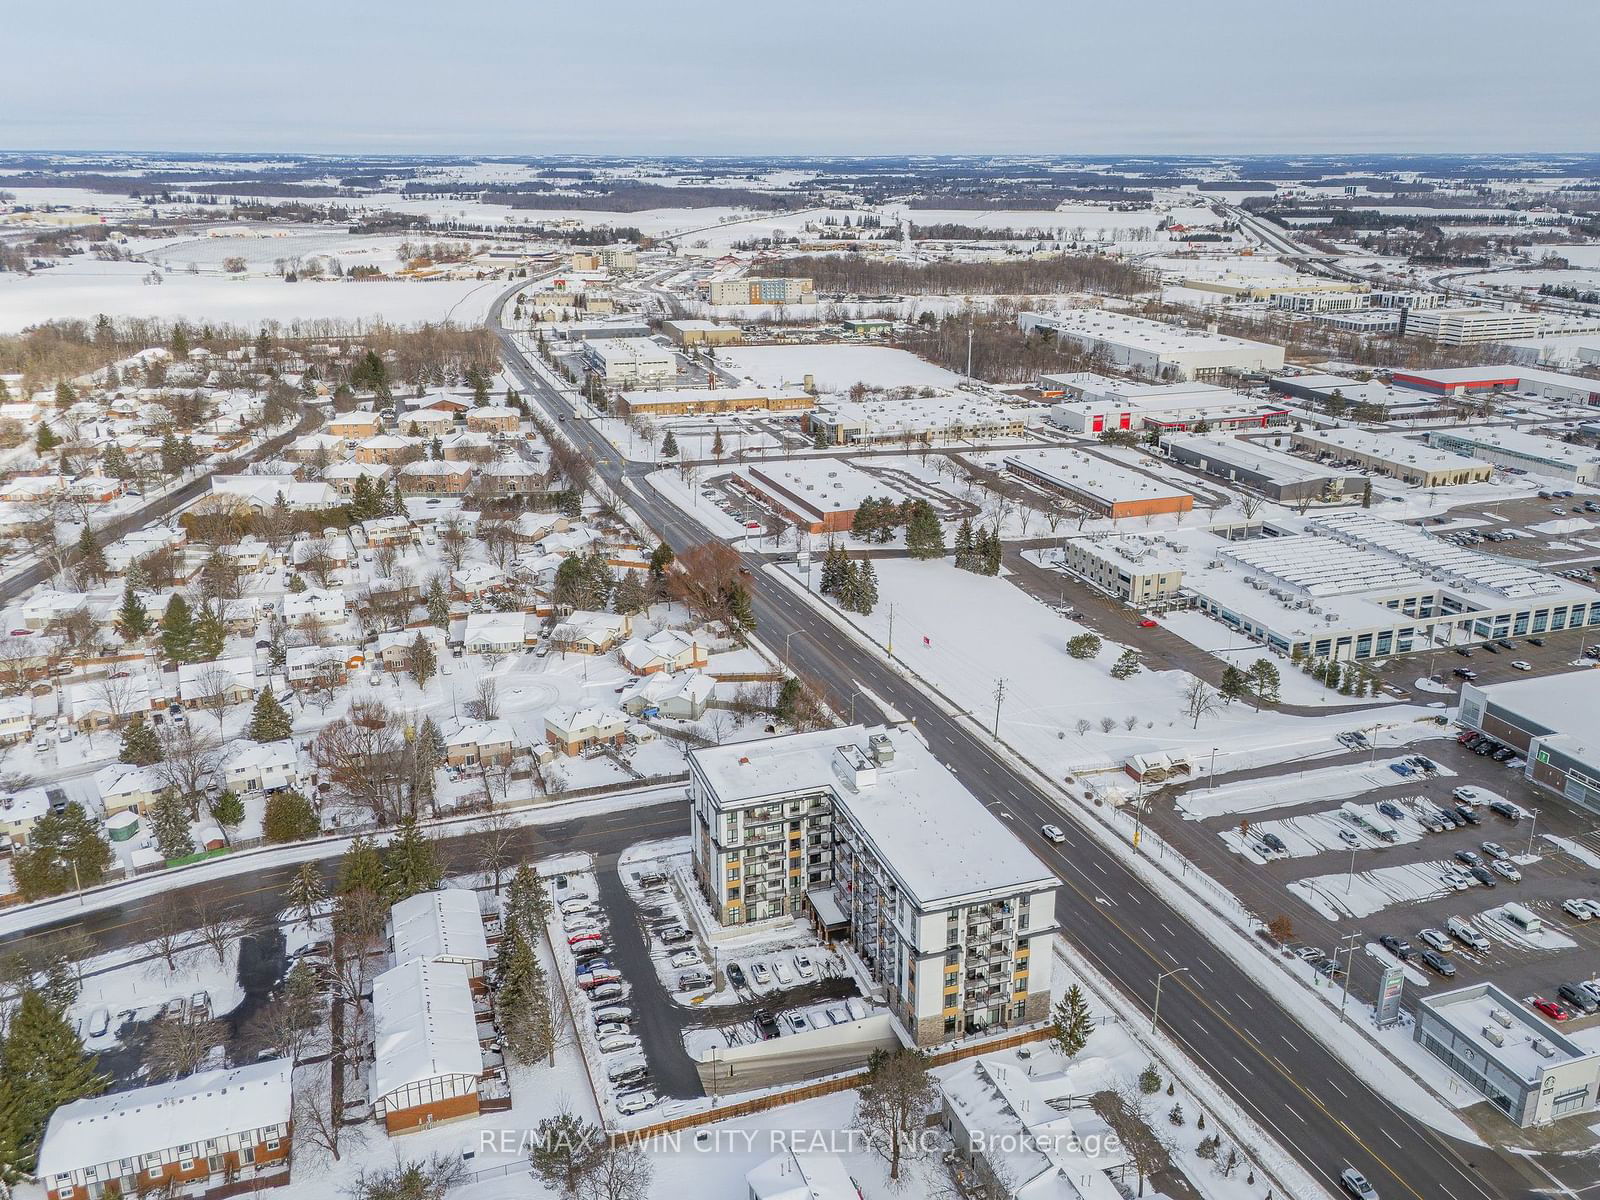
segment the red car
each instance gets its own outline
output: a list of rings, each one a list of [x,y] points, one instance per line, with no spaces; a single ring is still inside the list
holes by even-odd
[[[1535,997],[1531,1002],[1532,1007],[1553,1021],[1560,1022],[1568,1020],[1570,1015],[1566,1009],[1556,1002],[1540,997]]]
[[[1158,623],[1152,619],[1147,618],[1141,620],[1139,623],[1139,627],[1144,628],[1154,628],[1158,627]]]
[[[580,933],[569,936],[568,941],[569,947],[575,948],[586,945],[603,943],[603,936],[598,933]]]

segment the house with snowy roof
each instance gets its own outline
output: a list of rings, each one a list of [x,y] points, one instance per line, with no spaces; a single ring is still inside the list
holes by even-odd
[[[624,643],[618,654],[624,666],[636,675],[648,675],[663,671],[674,671],[705,667],[707,663],[707,647],[690,635],[679,630],[663,629],[647,638],[634,638]]]
[[[264,743],[243,740],[232,743],[224,753],[221,763],[226,789],[240,795],[253,792],[272,793],[288,789],[298,789],[303,783],[293,740],[287,739]]]
[[[485,1069],[468,969],[459,964],[418,957],[384,971],[374,980],[372,995],[374,1042],[368,1086],[368,1098],[390,1134],[478,1115],[480,1108],[478,1087]]]
[[[557,625],[551,636],[552,645],[559,651],[589,654],[598,654],[607,652],[630,635],[632,627],[631,617],[626,614],[616,614],[586,610],[574,610]]]
[[[627,715],[617,709],[601,706],[568,707],[564,706],[546,712],[543,719],[547,743],[569,756],[575,756],[593,747],[604,744],[620,746],[624,743],[629,721]]]

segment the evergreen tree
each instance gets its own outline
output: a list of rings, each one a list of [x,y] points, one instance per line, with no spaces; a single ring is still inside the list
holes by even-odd
[[[163,473],[170,476],[176,475],[183,470],[183,464],[181,447],[177,437],[169,430],[163,437],[160,447],[159,452]]]
[[[757,625],[749,593],[743,583],[736,580],[727,588],[726,605],[730,620],[738,628],[745,631],[753,631]]]
[[[362,522],[372,518],[376,513],[372,482],[369,477],[362,475],[357,478],[349,506],[351,521]]]
[[[985,532],[983,544],[983,559],[981,569],[983,574],[993,577],[999,575],[1003,551],[1002,543],[997,529],[992,529]]]
[[[170,341],[171,351],[174,359],[180,359],[186,357],[190,349],[190,345],[186,330],[181,322],[174,325]]]
[[[106,475],[119,481],[126,483],[135,477],[135,472],[122,447],[114,443],[107,448],[102,457],[103,470]]]
[[[243,802],[232,790],[225,790],[208,801],[209,812],[212,818],[222,830],[225,842],[231,846],[232,831],[236,830],[245,821],[246,813]]]
[[[674,432],[669,429],[666,434],[661,447],[661,457],[675,457],[679,454],[679,450]]]
[[[1247,677],[1244,672],[1234,665],[1229,663],[1225,668],[1217,691],[1226,705],[1237,699],[1242,699],[1249,694]]]
[[[48,423],[40,423],[36,435],[36,450],[41,456],[56,449],[60,444],[60,440],[51,429]]]
[[[1074,982],[1056,1005],[1052,1015],[1052,1039],[1057,1049],[1067,1058],[1075,1057],[1084,1047],[1093,1031],[1093,1022],[1088,1003],[1078,986]]]
[[[223,657],[226,641],[226,628],[222,619],[220,605],[207,604],[202,607],[199,617],[194,623],[192,640],[189,653],[189,662],[211,662]]]
[[[263,837],[267,842],[280,844],[303,840],[316,836],[320,831],[320,820],[314,807],[304,796],[291,789],[275,792],[266,799],[263,818]]]
[[[726,448],[720,427],[715,430],[713,442],[711,449],[712,456],[719,461],[726,454]]]
[[[191,831],[191,815],[187,803],[170,787],[160,794],[151,810],[150,820],[157,846],[164,858],[169,861],[187,857],[195,853],[196,848]]]
[[[954,549],[954,565],[959,569],[971,571],[974,566],[974,549],[973,532],[969,518],[963,517],[957,531]]]
[[[446,747],[442,733],[432,717],[424,717],[417,733],[413,754],[414,771],[413,798],[415,807],[433,806],[436,792],[436,773],[446,760]]]
[[[1124,680],[1138,673],[1142,667],[1138,652],[1130,648],[1125,650],[1112,667],[1110,673],[1111,677],[1118,680]]]
[[[865,541],[870,541],[882,522],[882,512],[879,502],[876,498],[868,496],[862,499],[854,513],[850,532],[852,537]]]
[[[658,587],[664,583],[666,572],[675,559],[675,555],[670,546],[663,542],[659,542],[653,551],[650,559],[649,572],[652,580]]]
[[[1067,643],[1067,651],[1074,659],[1083,660],[1088,660],[1096,658],[1100,652],[1102,646],[1101,639],[1096,635],[1090,632],[1085,632],[1070,639]]]
[[[1254,661],[1248,671],[1249,682],[1256,699],[1255,707],[1259,711],[1261,703],[1273,704],[1278,702],[1281,680],[1279,671],[1271,661],[1265,658],[1261,658]]]
[[[411,817],[400,824],[396,835],[383,855],[382,870],[384,885],[382,893],[392,904],[420,893],[438,889],[443,883],[443,869],[431,840],[427,838]]]
[[[189,661],[195,634],[193,617],[188,603],[181,594],[174,594],[170,600],[160,623],[162,653],[171,661],[181,663]]]
[[[98,583],[104,580],[108,570],[108,565],[98,539],[92,528],[86,524],[80,535],[75,548],[75,564],[80,574]]]
[[[613,604],[617,613],[630,615],[638,613],[646,607],[648,600],[644,587],[636,571],[627,571],[614,592]]]
[[[545,977],[526,935],[521,929],[508,933],[502,941],[497,959],[498,996],[497,1012],[501,1015],[507,1050],[514,1061],[528,1065],[552,1052],[553,1024],[548,1004],[548,988]]]
[[[841,598],[841,588],[845,585],[850,569],[850,561],[842,549],[835,544],[830,542],[823,559],[819,589],[822,594]]]
[[[116,622],[116,627],[120,635],[126,642],[135,643],[141,641],[151,633],[154,626],[144,603],[130,583],[125,586],[122,604]]]
[[[375,845],[370,838],[364,835],[356,835],[341,859],[336,891],[339,896],[348,896],[357,892],[368,892],[379,895],[384,893],[384,873],[382,859]]]
[[[102,835],[99,824],[89,818],[81,804],[70,801],[62,812],[46,814],[30,829],[28,846],[14,853],[12,864],[14,881],[23,899],[30,901],[100,884],[113,859],[113,853]]]
[[[430,623],[440,629],[448,631],[450,616],[450,609],[448,597],[445,591],[442,578],[436,574],[431,578],[426,598],[426,602]]]
[[[292,736],[292,719],[269,687],[264,687],[257,696],[247,730],[248,736],[251,740],[262,743],[282,740]]]
[[[9,1187],[19,1182],[23,1175],[20,1146],[22,1131],[19,1126],[18,1106],[12,1086],[4,1070],[0,1070],[0,1184]],[[0,399],[3,399],[4,384],[0,382]]]
[[[307,862],[301,865],[300,869],[290,881],[285,893],[285,897],[290,911],[294,913],[299,923],[310,927],[328,898],[327,891],[320,871],[314,863]]]
[[[56,383],[54,391],[54,399],[57,406],[63,408],[70,407],[77,402],[78,396],[74,388],[69,382],[63,380]]]
[[[425,687],[429,681],[437,672],[437,654],[431,642],[419,632],[415,637],[406,655],[407,670],[419,687]]]
[[[919,499],[913,502],[907,525],[906,542],[908,552],[912,558],[925,560],[943,557],[945,550],[942,532],[938,519],[931,506],[927,501]]]
[[[140,766],[147,766],[161,761],[163,756],[159,740],[153,727],[146,722],[142,714],[136,713],[123,731],[119,756],[119,762]]]
[[[508,922],[536,940],[542,933],[550,916],[551,906],[544,882],[526,862],[516,868],[508,885],[505,906]]]
[[[16,1139],[18,1168],[32,1171],[43,1133],[51,1114],[60,1106],[102,1092],[108,1080],[97,1072],[97,1059],[84,1053],[81,1042],[63,1013],[51,1006],[42,994],[31,988],[24,991],[12,1017],[0,1053],[0,1075],[7,1081]]]
[[[865,615],[871,615],[878,601],[878,590],[875,569],[870,559],[863,559],[860,564],[859,576],[856,585],[856,598],[855,611]]]
[[[829,445],[828,436],[826,430],[819,425],[814,429],[812,441],[813,448],[820,449],[826,449]]]

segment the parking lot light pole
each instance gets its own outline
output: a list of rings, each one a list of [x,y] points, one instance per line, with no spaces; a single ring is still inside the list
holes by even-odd
[[[1376,724],[1371,728],[1371,752],[1369,756],[1369,765],[1374,764],[1377,745],[1377,736],[1380,726]]]
[[[1540,811],[1537,807],[1532,809],[1532,822],[1530,830],[1527,854],[1531,857],[1533,843],[1537,825],[1537,821]]]
[[[1214,790],[1215,786],[1215,758],[1218,751],[1218,747],[1212,747],[1210,754],[1210,761],[1208,790]]]
[[[1155,1033],[1158,1025],[1162,982],[1167,977],[1189,971],[1188,967],[1181,967],[1158,974],[1156,981],[1156,989],[1152,1017],[1151,1033]]]
[[[1346,890],[1347,894],[1352,890],[1354,862],[1358,846],[1352,846],[1350,852],[1350,864],[1347,873],[1347,879]]]

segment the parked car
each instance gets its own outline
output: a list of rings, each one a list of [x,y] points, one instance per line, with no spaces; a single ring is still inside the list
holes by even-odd
[[[636,1036],[628,1035],[611,1035],[598,1041],[600,1051],[604,1054],[620,1054],[624,1053],[635,1054],[642,1050],[642,1044]]]
[[[1557,990],[1558,997],[1566,1006],[1587,1015],[1600,1011],[1600,1004],[1578,983],[1569,982],[1561,984]]]
[[[1520,820],[1524,814],[1520,807],[1509,801],[1498,799],[1488,805],[1489,809],[1515,822]]]
[[[804,1013],[792,1012],[786,1015],[785,1025],[789,1033],[802,1033],[812,1030],[812,1025]]]
[[[1457,891],[1465,891],[1470,885],[1469,879],[1453,868],[1449,868],[1441,876],[1441,881],[1445,886]]]
[[[1499,638],[1494,644],[1500,648],[1509,650],[1514,648],[1514,642],[1507,638]]]
[[[1595,914],[1590,908],[1588,904],[1580,899],[1570,898],[1562,901],[1562,908],[1570,915],[1581,921],[1591,920]]]
[[[1379,938],[1380,945],[1402,961],[1408,961],[1413,953],[1413,949],[1408,942],[1394,935],[1386,934]]]
[[[1408,777],[1414,774],[1414,769],[1405,763],[1401,762],[1389,763],[1389,769],[1398,775],[1404,777]]]
[[[620,1023],[624,1025],[631,1025],[633,1018],[632,1010],[624,1006],[611,1005],[598,1009],[593,1014],[597,1026],[603,1023],[610,1022]]]
[[[816,969],[810,957],[802,951],[794,956],[794,963],[797,974],[802,979],[810,980],[816,977]]]
[[[1452,949],[1453,945],[1448,936],[1438,929],[1430,928],[1423,928],[1418,936],[1433,949],[1442,952],[1447,952]]]
[[[1475,825],[1480,824],[1481,820],[1473,809],[1466,805],[1458,805],[1452,811],[1462,824]]]
[[[1140,628],[1154,628],[1158,627],[1158,623],[1152,619],[1146,618],[1140,620],[1138,624]]]
[[[1452,798],[1462,805],[1473,805],[1479,802],[1479,794],[1477,789],[1471,787],[1464,786],[1453,789]]]
[[[1471,850],[1463,849],[1455,852],[1454,856],[1456,860],[1469,867],[1480,866],[1483,860],[1478,854]]]
[[[781,959],[775,959],[772,965],[773,974],[778,984],[788,987],[793,981],[793,974],[786,963]]]
[[[1288,852],[1287,844],[1278,835],[1269,832],[1261,834],[1261,840],[1270,851],[1282,854]]]
[[[772,973],[763,962],[758,961],[751,964],[750,974],[755,984],[763,987],[769,985],[772,980]]]
[[[725,973],[730,984],[736,988],[747,988],[747,981],[743,969],[736,963],[731,963],[725,968]]]
[[[1481,884],[1491,889],[1498,885],[1493,873],[1480,866],[1472,866],[1469,873]]]
[[[1491,859],[1502,860],[1508,860],[1510,855],[1499,843],[1491,841],[1485,841],[1480,844],[1482,849]]]
[[[608,1003],[623,999],[626,994],[626,990],[621,983],[613,982],[599,985],[588,991],[589,1000],[594,1003]]]
[[[1521,671],[1532,671],[1532,665],[1528,662],[1524,660],[1515,660],[1510,664],[1512,668]]]
[[[1570,1019],[1570,1013],[1561,1005],[1543,997],[1534,997],[1530,1002],[1531,1006],[1537,1011],[1556,1022],[1562,1022]]]
[[[1442,976],[1448,978],[1455,977],[1456,969],[1453,963],[1434,950],[1430,949],[1423,951],[1420,955],[1420,960],[1431,969]]]
[[[618,1097],[615,1103],[618,1115],[627,1116],[636,1115],[655,1106],[660,1101],[651,1091],[639,1091],[624,1094]]]
[[[698,967],[702,961],[698,953],[694,951],[682,951],[672,955],[668,964],[674,969],[680,970]]]
[[[1353,848],[1360,848],[1363,844],[1360,837],[1350,830],[1342,828],[1338,830],[1339,839],[1347,846]]]

